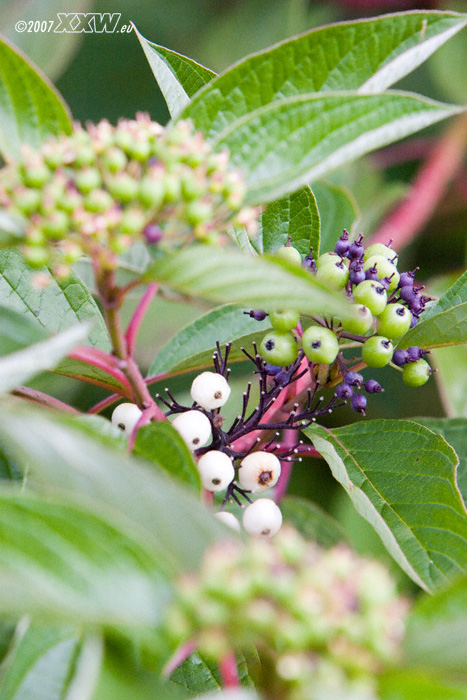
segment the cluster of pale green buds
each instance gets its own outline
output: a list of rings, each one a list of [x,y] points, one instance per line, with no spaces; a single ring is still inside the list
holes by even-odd
[[[201,133],[195,132],[190,121],[181,121],[167,128],[155,123],[145,114],[138,114],[135,120],[120,120],[115,127],[105,120],[83,127],[76,125],[71,136],[63,135],[46,141],[38,152],[24,146],[21,162],[8,165],[0,174],[0,204],[24,219],[25,235],[22,251],[27,262],[33,267],[50,266],[58,277],[68,277],[71,265],[84,254],[102,269],[115,269],[119,257],[138,239],[166,250],[194,239],[210,242],[233,227],[243,225],[250,236],[255,233],[259,209],[241,206],[245,195],[245,183],[241,172],[229,167],[229,155],[226,150],[215,154]]]
[[[253,538],[244,543],[237,541],[224,541],[207,552],[199,575],[187,575],[180,581],[178,597],[167,618],[167,632],[174,642],[193,641],[201,652],[218,661],[232,649],[239,651],[257,647],[260,658],[272,664],[283,691],[280,697],[302,700],[319,698],[324,687],[329,692],[322,697],[354,697],[343,691],[359,689],[358,698],[373,698],[377,674],[398,658],[408,604],[398,596],[394,582],[382,564],[362,558],[343,545],[326,550],[306,541],[292,528],[284,527],[274,539]]]

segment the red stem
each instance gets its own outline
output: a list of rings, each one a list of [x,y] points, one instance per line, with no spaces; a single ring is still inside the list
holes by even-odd
[[[73,407],[51,396],[40,391],[23,386],[19,386],[11,393],[14,395],[41,406],[45,406],[49,408],[58,410],[76,415],[80,415],[79,411]]]
[[[443,196],[450,182],[462,167],[465,152],[467,145],[467,117],[464,115],[458,118],[433,149],[420,169],[408,194],[401,204],[392,211],[371,239],[371,243],[378,242],[386,243],[392,238],[394,250],[400,249],[410,242],[430,218],[439,202]]]
[[[82,362],[91,366],[97,367],[116,379],[120,384],[128,390],[131,391],[131,386],[124,374],[119,370],[111,366],[110,362],[106,359],[102,359],[102,351],[96,352],[93,348],[82,346],[69,353],[68,357]],[[111,359],[113,365],[113,358],[110,356],[106,356]]]
[[[93,406],[87,410],[88,414],[98,414],[113,404],[121,398],[120,394],[115,393],[100,401]]]
[[[151,302],[158,291],[159,285],[155,283],[151,283],[146,290],[141,299],[130,321],[125,333],[125,337],[127,348],[127,352],[129,356],[132,356],[134,349],[137,334],[145,314]]]
[[[219,670],[221,678],[221,683],[224,688],[240,688],[240,683],[238,673],[236,658],[233,652],[229,652],[219,661]]]

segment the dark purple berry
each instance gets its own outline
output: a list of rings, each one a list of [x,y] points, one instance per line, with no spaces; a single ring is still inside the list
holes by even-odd
[[[400,296],[401,300],[408,302],[410,302],[416,295],[416,293],[413,286],[412,286],[407,285],[400,288]]]
[[[352,284],[357,285],[366,280],[366,274],[363,269],[363,265],[360,265],[360,267],[350,269],[349,276],[349,280]],[[361,262],[360,260],[353,262]]]
[[[365,415],[365,410],[367,403],[366,397],[361,394],[354,394],[351,399],[351,408],[355,411]]]
[[[143,231],[143,235],[146,241],[150,245],[154,245],[160,242],[163,236],[163,232],[161,228],[154,224],[148,224]]]
[[[371,379],[366,381],[364,385],[365,389],[368,393],[380,393],[384,390],[380,384],[375,380]]]
[[[280,371],[275,375],[274,380],[277,385],[284,386],[288,384],[290,377],[289,378],[289,373],[285,370],[281,369],[281,371]]]
[[[255,310],[245,311],[243,313],[250,316],[252,318],[257,321],[262,321],[265,319],[268,314],[263,310],[259,309]]]
[[[379,277],[377,268],[376,264],[369,268],[367,269],[365,273],[365,278],[374,281],[378,281]]]
[[[339,398],[346,400],[352,396],[353,394],[353,390],[351,386],[345,383],[344,383],[340,385],[336,388],[336,390],[335,395]]]
[[[417,346],[412,346],[407,349],[407,357],[408,357],[407,361],[410,362],[416,362],[420,359],[421,359],[426,355],[428,351],[422,349]]]
[[[348,232],[344,228],[342,235],[338,240],[335,246],[334,251],[335,252],[342,257],[345,257],[347,254],[351,245],[348,239]]]
[[[408,355],[407,350],[402,349],[398,349],[393,353],[392,362],[398,366],[404,366],[408,361]]]
[[[275,376],[282,371],[282,367],[280,366],[273,365],[268,363],[265,363],[264,368],[268,375],[273,376]]]
[[[412,328],[416,326],[418,322],[418,316],[416,315],[412,312],[412,318],[410,326],[410,328]]]
[[[363,378],[362,375],[356,372],[349,372],[344,375],[343,379],[344,383],[349,385],[351,386],[360,387],[363,382]]]
[[[303,259],[302,263],[302,267],[303,267],[311,272],[316,272],[317,268],[315,259],[312,253],[313,249],[313,247],[311,247],[309,252],[307,256]]]
[[[362,242],[363,238],[363,234],[360,234],[358,240],[353,242],[350,247],[348,253],[348,257],[351,259],[359,259],[363,258],[364,252],[364,247]]]
[[[413,314],[418,315],[424,311],[425,305],[422,295],[416,294],[410,302],[408,302],[409,309],[411,310]]]
[[[400,275],[399,286],[400,288],[406,286],[413,286],[415,275],[419,268],[417,267],[412,271],[406,272],[402,272]]]

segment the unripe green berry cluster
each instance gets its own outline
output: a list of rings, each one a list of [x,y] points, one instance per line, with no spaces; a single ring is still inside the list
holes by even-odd
[[[181,121],[167,129],[152,121],[147,114],[138,114],[135,120],[120,120],[115,127],[105,120],[82,127],[76,124],[73,133],[48,140],[38,152],[25,146],[21,162],[8,165],[0,174],[0,203],[10,211],[24,218],[26,233],[22,249],[25,259],[33,267],[50,266],[58,277],[67,277],[71,265],[82,255],[89,255],[103,270],[117,267],[118,257],[137,240],[159,244],[163,249],[183,244],[189,239],[210,241],[233,225],[243,225],[249,234],[255,233],[258,209],[242,207],[245,191],[245,182],[240,172],[229,168],[229,152],[214,153],[200,132],[195,132],[190,121]]]
[[[342,545],[325,551],[313,543],[308,543],[293,529],[285,526],[273,540],[253,539],[245,542],[224,541],[207,552],[199,575],[187,575],[180,581],[178,598],[167,618],[167,633],[175,642],[194,641],[200,651],[217,661],[232,649],[243,651],[256,646],[260,657],[272,664],[284,699],[313,700],[319,688],[329,683],[329,693],[337,677],[339,684],[334,693],[322,697],[338,697],[357,680],[369,689],[374,688],[375,675],[397,659],[408,604],[398,596],[394,582],[381,564],[361,558]]]

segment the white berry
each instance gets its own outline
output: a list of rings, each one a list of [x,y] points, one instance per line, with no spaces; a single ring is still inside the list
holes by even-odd
[[[235,472],[232,461],[229,456],[224,453],[217,450],[212,450],[201,456],[197,464],[203,487],[210,491],[215,492],[224,490],[232,481],[235,475]]]
[[[194,401],[202,407],[208,410],[219,408],[225,404],[229,397],[231,390],[224,376],[217,373],[206,371],[197,376],[194,380],[191,387],[191,395]]]
[[[211,428],[211,424],[206,415],[196,410],[191,410],[178,414],[173,421],[172,425],[182,437],[191,451],[196,449],[205,445],[211,437],[212,433]]]
[[[120,428],[128,437],[132,433],[138,421],[142,414],[142,412],[134,403],[122,403],[115,408],[112,414],[111,419],[112,424]]]
[[[245,509],[243,516],[243,525],[246,531],[252,535],[261,535],[267,537],[272,537],[278,532],[282,524],[282,515],[278,506],[271,499],[263,498],[259,498]]]
[[[267,490],[276,484],[279,478],[281,471],[281,467],[279,459],[273,454],[269,452],[259,451],[248,454],[242,461],[238,473],[238,480],[241,487],[253,493],[261,493]]]
[[[232,513],[225,511],[221,511],[216,513],[215,512],[215,517],[220,521],[233,530],[240,532],[241,530],[240,524],[238,520]]]

